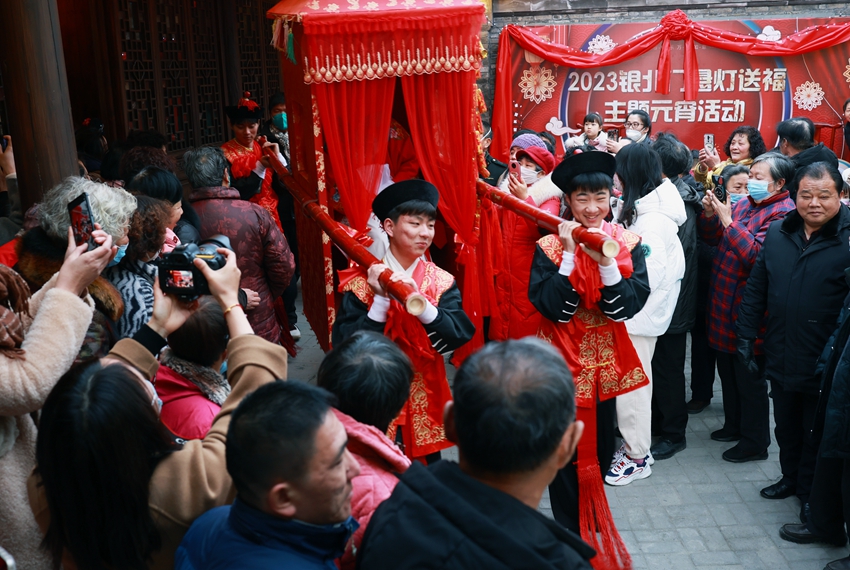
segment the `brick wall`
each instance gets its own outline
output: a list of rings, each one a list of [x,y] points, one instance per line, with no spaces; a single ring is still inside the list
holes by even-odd
[[[720,20],[811,17],[850,17],[850,2],[815,2],[803,0],[762,1],[740,1],[720,0],[711,4],[696,0],[494,0],[493,24],[489,30],[482,33],[482,41],[489,54],[482,67],[479,84],[484,94],[488,109],[492,109],[493,93],[499,36],[503,27],[509,24],[532,26],[584,23],[629,22],[644,22],[657,23],[668,12],[680,7],[693,20]]]

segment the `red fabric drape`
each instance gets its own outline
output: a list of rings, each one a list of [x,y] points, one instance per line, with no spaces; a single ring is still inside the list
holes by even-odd
[[[511,137],[511,112],[512,106],[511,83],[513,75],[511,68],[511,40],[529,52],[561,66],[586,69],[614,65],[640,56],[663,41],[657,69],[657,88],[659,93],[666,94],[670,93],[671,66],[670,41],[685,41],[684,75],[685,81],[685,100],[695,100],[698,90],[698,64],[694,42],[750,56],[781,56],[798,55],[838,45],[850,40],[850,24],[832,24],[810,27],[776,42],[760,40],[753,36],[743,35],[693,22],[679,9],[665,15],[656,28],[603,54],[590,54],[564,45],[547,43],[529,29],[511,25],[505,27],[500,35],[497,64],[496,89],[493,113],[493,140],[490,153],[497,159],[507,162]]]
[[[439,209],[448,223],[456,233],[460,249],[457,261],[464,267],[463,298],[464,309],[477,328],[472,341],[455,353],[459,359],[483,344],[480,289],[476,251],[478,240],[475,224],[477,197],[476,189],[477,173],[476,161],[477,143],[473,130],[473,113],[475,76],[474,72],[454,72],[409,76],[402,78],[407,113],[418,160],[425,178],[440,190]]]
[[[395,83],[393,78],[369,81],[348,81],[316,84],[315,91],[318,108],[336,183],[339,190],[342,205],[352,227],[359,231],[365,230],[371,207],[381,176],[382,165],[386,163],[386,157]]]

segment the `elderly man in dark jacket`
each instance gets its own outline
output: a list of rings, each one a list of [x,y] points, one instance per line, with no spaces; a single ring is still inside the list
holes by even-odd
[[[686,267],[672,321],[665,334],[658,337],[652,362],[654,388],[652,398],[652,430],[660,432],[660,440],[650,449],[653,457],[660,460],[669,458],[686,447],[685,432],[688,420],[688,413],[686,405],[686,382],[684,373],[687,341],[687,332],[695,326],[698,253],[697,248],[697,219],[702,209],[701,198],[696,189],[686,183],[681,176],[688,173],[692,165],[690,149],[672,135],[661,133],[652,145],[661,158],[663,174],[674,183],[686,207],[687,221],[679,227],[678,236],[684,252]]]
[[[184,169],[193,188],[190,200],[201,219],[201,234],[203,239],[218,234],[228,236],[237,255],[238,265],[242,273],[241,288],[255,291],[259,296],[259,305],[246,313],[256,335],[274,343],[279,343],[281,339],[281,329],[275,313],[274,301],[284,293],[294,273],[294,259],[285,238],[269,213],[262,207],[241,199],[239,192],[229,186],[230,180],[227,161],[219,148],[202,147],[186,152],[184,156]]]
[[[365,533],[356,567],[365,570],[408,568],[449,570],[477,568],[500,569],[591,569],[589,560],[596,553],[579,536],[536,511],[546,486],[572,457],[584,426],[575,422],[574,390],[569,370],[557,350],[535,338],[490,344],[467,359],[455,375],[454,402],[446,406],[445,428],[447,437],[458,444],[460,464],[442,460],[427,467],[415,462],[401,478],[391,497],[376,510]]]
[[[788,541],[802,544],[819,543],[843,546],[847,539],[845,524],[850,521],[850,440],[846,435],[850,429],[850,341],[850,296],[847,296],[840,315],[838,328],[828,342],[817,368],[822,371],[821,390],[816,418],[811,435],[815,437],[822,433],[806,519],[802,524],[790,523],[782,526],[779,536]],[[825,570],[850,570],[850,556],[829,563]],[[850,274],[845,270],[849,281]]]
[[[771,383],[771,395],[774,401],[775,435],[780,448],[780,462],[784,478],[778,483],[761,491],[768,498],[782,498],[795,492],[803,504],[809,499],[818,443],[807,435],[814,423],[820,385],[816,369],[817,361],[835,327],[843,301],[850,290],[844,271],[850,264],[850,210],[840,204],[839,191],[844,186],[840,173],[827,163],[813,163],[799,172],[796,209],[769,227],[759,256],[749,278],[737,319],[738,353],[752,369],[756,368],[753,352],[754,343],[762,320],[767,315],[764,343],[766,377]]]

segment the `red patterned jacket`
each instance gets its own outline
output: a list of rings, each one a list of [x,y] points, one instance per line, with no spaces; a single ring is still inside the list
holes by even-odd
[[[732,215],[733,223],[724,229],[717,215],[709,218],[702,212],[698,219],[698,230],[701,238],[709,245],[718,247],[717,254],[712,265],[708,317],[708,340],[711,348],[726,353],[736,353],[735,323],[748,278],[760,251],[767,229],[772,222],[784,218],[788,212],[796,208],[787,191],[770,197],[758,204],[749,199],[741,199],[733,208]],[[764,328],[763,325],[756,346],[756,352],[760,355]]]
[[[274,302],[287,287],[294,273],[294,259],[286,240],[269,212],[261,206],[242,200],[238,191],[227,187],[198,188],[192,193],[190,200],[201,219],[201,238],[207,238],[218,233],[228,237],[237,256],[238,266],[242,273],[240,288],[256,291],[260,297],[260,305],[246,314],[256,335],[277,344],[280,340],[280,330],[274,309]]]

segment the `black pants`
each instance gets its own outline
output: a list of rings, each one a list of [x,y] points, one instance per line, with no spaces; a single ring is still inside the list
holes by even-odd
[[[755,356],[759,370],[753,374],[741,363],[736,354],[717,352],[717,368],[721,381],[724,412],[725,417],[724,426],[725,430],[733,430],[741,434],[740,447],[755,454],[765,451],[770,444],[769,419],[769,401],[764,371],[765,360],[763,356]]]
[[[771,381],[771,392],[774,408],[774,417],[776,425],[774,433],[780,449],[780,465],[783,476],[796,484],[796,494],[804,504],[807,501],[811,490],[819,442],[813,441],[809,433],[814,424],[818,398],[817,394],[785,390],[778,381]]]
[[[658,337],[651,365],[653,377],[652,410],[652,423],[660,432],[661,437],[676,443],[684,440],[688,419],[686,404],[686,383],[684,371],[686,355],[687,332],[673,334],[668,333]]]
[[[705,313],[697,313],[696,323],[691,332],[691,383],[692,399],[701,401],[710,402],[713,396],[713,386],[715,379],[715,372],[716,352],[708,344],[706,317]]]
[[[576,533],[580,533],[579,520],[579,494],[575,455],[563,469],[559,470],[554,480],[549,486],[549,492],[553,515],[556,521]],[[611,459],[616,449],[614,424],[616,415],[615,398],[597,404],[597,454],[600,466],[600,477],[604,477],[610,466]]]
[[[810,513],[806,524],[811,532],[826,538],[841,538],[845,532],[845,523],[850,521],[850,459],[826,458],[820,456],[817,460],[811,492],[809,496]]]

